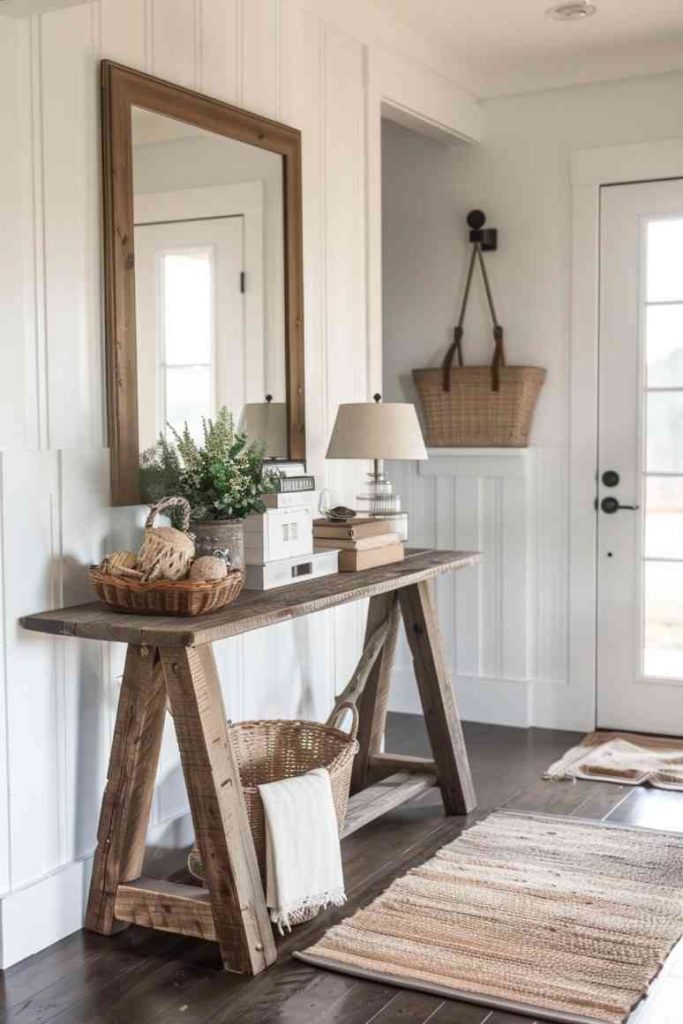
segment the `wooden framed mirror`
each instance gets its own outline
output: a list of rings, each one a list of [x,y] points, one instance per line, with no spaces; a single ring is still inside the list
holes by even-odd
[[[186,420],[194,432],[201,430],[201,419],[226,404],[249,436],[263,439],[268,459],[304,461],[305,442],[301,184],[301,140],[299,131],[192,91],[108,61],[102,61],[105,284],[105,315],[112,502],[116,505],[136,504],[141,500],[138,475],[140,456],[170,424],[178,429]]]

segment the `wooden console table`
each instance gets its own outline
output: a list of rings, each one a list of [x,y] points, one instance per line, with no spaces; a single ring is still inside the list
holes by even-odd
[[[99,602],[27,616],[20,621],[25,628],[43,633],[126,643],[128,647],[99,827],[85,927],[108,936],[122,921],[217,941],[226,968],[256,975],[275,960],[276,951],[230,739],[213,651],[215,641],[363,598],[370,598],[364,650],[357,669],[344,693],[357,703],[360,714],[359,740],[345,835],[438,783],[447,814],[465,814],[476,806],[470,770],[430,590],[432,577],[477,563],[478,555],[448,551],[410,551],[402,563],[356,573],[340,574],[267,592],[245,591],[234,605],[195,619],[118,614]],[[140,877],[167,700],[174,721],[195,831],[206,872],[206,889]],[[433,761],[381,753],[392,661],[400,617],[404,620],[433,754]]]

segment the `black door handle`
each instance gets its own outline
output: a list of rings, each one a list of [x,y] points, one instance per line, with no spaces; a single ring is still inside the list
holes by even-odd
[[[608,514],[613,514],[620,510],[635,510],[639,509],[639,505],[626,505],[620,504],[618,500],[614,497],[610,496],[602,499],[601,506],[602,511]]]

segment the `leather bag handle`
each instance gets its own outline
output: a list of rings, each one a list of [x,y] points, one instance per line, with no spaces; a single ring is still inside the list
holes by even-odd
[[[500,391],[500,367],[506,365],[504,346],[504,333],[502,325],[498,322],[489,280],[479,242],[474,243],[457,325],[454,329],[454,338],[442,362],[443,384],[443,391],[450,391],[450,371],[453,361],[457,356],[457,365],[463,366],[462,340],[464,332],[463,324],[469,298],[475,262],[478,261],[484,284],[486,297],[493,325],[494,352],[491,364],[491,386],[493,391]]]

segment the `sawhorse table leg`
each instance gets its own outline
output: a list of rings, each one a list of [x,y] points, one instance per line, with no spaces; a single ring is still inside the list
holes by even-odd
[[[128,649],[100,823],[86,921],[87,928],[108,935],[122,923],[131,923],[218,941],[225,968],[256,975],[276,959],[276,951],[211,646],[148,648],[130,645]],[[476,803],[463,736],[428,582],[420,582],[370,599],[364,654],[346,691],[359,704],[359,745],[345,830],[345,836],[435,784],[440,786],[446,814],[467,814]],[[196,836],[206,873],[207,890],[140,877],[165,715],[167,697],[174,721]],[[434,761],[381,753],[392,664],[401,615],[405,624]]]
[[[211,647],[158,649],[129,647],[99,828],[86,922],[88,929],[109,935],[119,922],[133,923],[218,941],[225,968],[255,975],[275,960],[276,952],[232,746]],[[208,892],[194,887],[140,878],[143,856],[164,721],[167,694],[174,720],[195,830],[207,876]]]
[[[433,774],[438,782],[447,814],[467,814],[476,807],[476,799],[464,739],[429,582],[425,581],[374,597],[370,601],[365,639],[366,648],[385,626],[383,642],[368,672],[357,700],[360,720],[358,737],[360,748],[355,761],[352,783],[353,792],[358,795],[371,783],[391,775],[398,781],[398,775]],[[411,652],[417,684],[433,755],[433,761],[381,753],[393,661],[400,617],[402,616]],[[415,793],[408,779],[402,782],[408,799]]]

